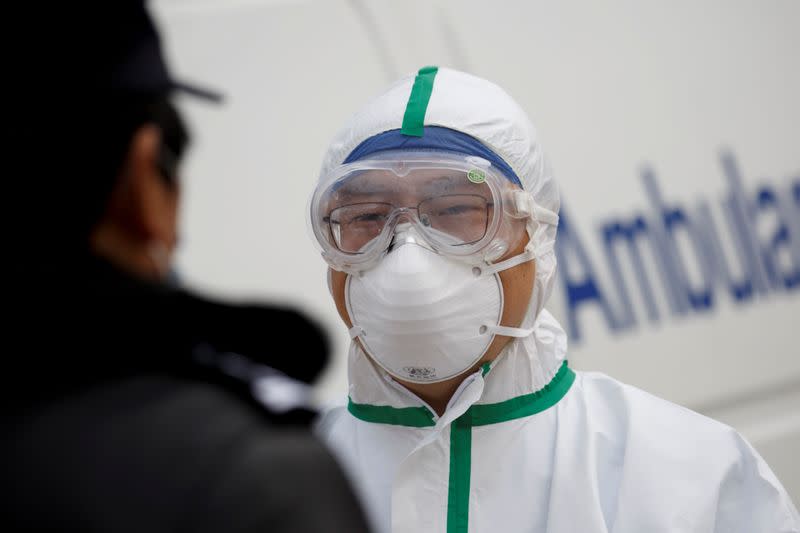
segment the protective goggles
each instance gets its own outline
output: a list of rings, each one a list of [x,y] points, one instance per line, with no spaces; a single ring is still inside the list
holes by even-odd
[[[309,223],[326,261],[335,269],[345,271],[362,271],[381,258],[410,225],[435,252],[477,263],[492,261],[502,256],[525,229],[525,222],[534,213],[535,205],[531,194],[518,188],[486,160],[480,157],[434,152],[386,151],[355,162],[341,165],[321,180],[311,199],[309,209]]]

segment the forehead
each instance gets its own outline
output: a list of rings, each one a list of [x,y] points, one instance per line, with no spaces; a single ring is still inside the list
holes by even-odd
[[[475,183],[469,180],[466,172],[461,170],[445,169],[416,169],[403,176],[399,176],[390,170],[380,169],[374,169],[357,172],[343,178],[333,187],[334,195],[339,197],[358,195],[387,194],[395,193],[400,194],[445,194],[452,191],[471,192],[477,192],[489,188],[485,183]]]

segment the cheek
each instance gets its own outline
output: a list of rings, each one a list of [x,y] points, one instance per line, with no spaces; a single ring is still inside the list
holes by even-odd
[[[502,324],[507,326],[518,327],[524,318],[531,300],[535,275],[535,262],[531,261],[514,267],[499,274],[503,285],[504,303],[503,309]]]
[[[177,244],[179,215],[180,195],[177,187],[173,188],[167,188],[165,184],[164,192],[161,196],[160,209],[162,215],[160,223],[162,225],[161,232],[166,244],[170,250],[174,249]]]
[[[505,232],[505,237],[510,245],[510,249],[506,256],[509,257],[522,253],[529,241],[529,237],[526,228],[526,220],[520,219],[514,219],[504,228]]]
[[[171,197],[169,203],[169,208],[171,212],[172,219],[176,224],[179,217],[180,200],[180,196],[178,192],[175,192]]]
[[[338,312],[343,321],[348,328],[353,326],[346,308],[345,293],[345,289],[347,277],[345,273],[329,269],[330,285],[331,293]]]

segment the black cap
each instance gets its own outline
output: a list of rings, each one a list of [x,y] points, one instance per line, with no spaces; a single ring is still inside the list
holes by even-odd
[[[12,219],[19,221],[13,246],[27,251],[18,255],[51,259],[85,241],[89,231],[104,212],[133,132],[144,121],[153,121],[153,106],[173,108],[169,101],[171,93],[178,91],[214,101],[221,99],[217,92],[175,80],[164,58],[157,29],[143,0],[105,0],[77,2],[19,2],[4,22],[18,34],[16,50],[10,50],[10,63],[5,80],[11,93],[5,100],[12,140],[9,176],[15,176],[5,194],[20,201],[14,202]],[[169,135],[165,134],[165,145],[169,147]]]
[[[159,94],[175,90],[218,103],[223,98],[217,91],[176,80],[169,71],[164,57],[158,32],[143,0],[114,0],[99,2],[59,2],[46,8],[37,2],[38,12],[33,12],[21,22],[28,31],[32,53],[26,57],[23,67],[25,84],[35,93],[101,95],[121,93],[140,94]]]
[[[113,52],[119,56],[111,63],[117,67],[112,70],[110,78],[116,87],[123,90],[142,91],[176,90],[213,101],[221,101],[221,95],[211,90],[175,80],[169,73],[162,53],[160,40],[153,23],[142,1],[131,1],[123,17],[117,12],[118,30],[115,35],[109,37],[114,47]],[[118,0],[110,3],[116,4]]]

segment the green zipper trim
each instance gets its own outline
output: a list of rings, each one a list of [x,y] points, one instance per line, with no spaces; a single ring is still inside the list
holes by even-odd
[[[447,533],[459,533],[468,531],[471,465],[471,449],[472,433],[469,412],[467,412],[452,423],[450,427],[450,455],[447,516]]]
[[[435,66],[427,66],[420,69],[415,78],[406,107],[402,124],[401,133],[408,136],[422,137],[423,133],[424,119],[433,88],[434,79],[439,68]]]
[[[361,420],[368,422],[415,427],[430,427],[435,425],[434,417],[433,413],[425,407],[418,407],[396,408],[389,406],[379,406],[367,404],[358,404],[349,399],[348,406],[348,410],[352,415]]]
[[[557,404],[568,392],[575,380],[575,373],[569,368],[566,359],[556,374],[547,385],[538,391],[501,402],[490,404],[474,404],[451,424],[447,522],[447,533],[466,533],[468,529],[470,488],[472,427],[503,422],[525,417],[544,411]],[[349,412],[362,421],[414,427],[429,427],[435,425],[433,413],[425,407],[398,408],[355,403],[350,400],[348,406]],[[484,376],[489,370],[489,366],[485,365],[481,368]]]
[[[473,404],[469,409],[472,426],[478,426],[498,423],[529,416],[543,411],[555,405],[567,393],[574,381],[575,374],[567,365],[565,360],[558,372],[545,387],[536,392],[510,399],[502,402],[490,404]]]
[[[477,426],[503,422],[536,414],[553,406],[567,393],[575,379],[575,375],[565,360],[559,370],[550,382],[538,391],[501,402],[489,404],[474,404],[464,414],[470,413],[471,425]],[[368,422],[413,427],[431,427],[435,425],[435,416],[426,406],[399,408],[355,403],[349,398],[348,411],[358,419]],[[489,370],[484,364],[483,370],[484,374]]]
[[[543,388],[536,392],[493,404],[474,404],[460,417],[450,425],[450,464],[448,494],[447,533],[468,533],[470,484],[472,427],[502,422],[529,416],[543,411],[553,406],[567,393],[574,381],[575,375],[565,360],[553,379]],[[484,375],[488,369],[484,367]]]

